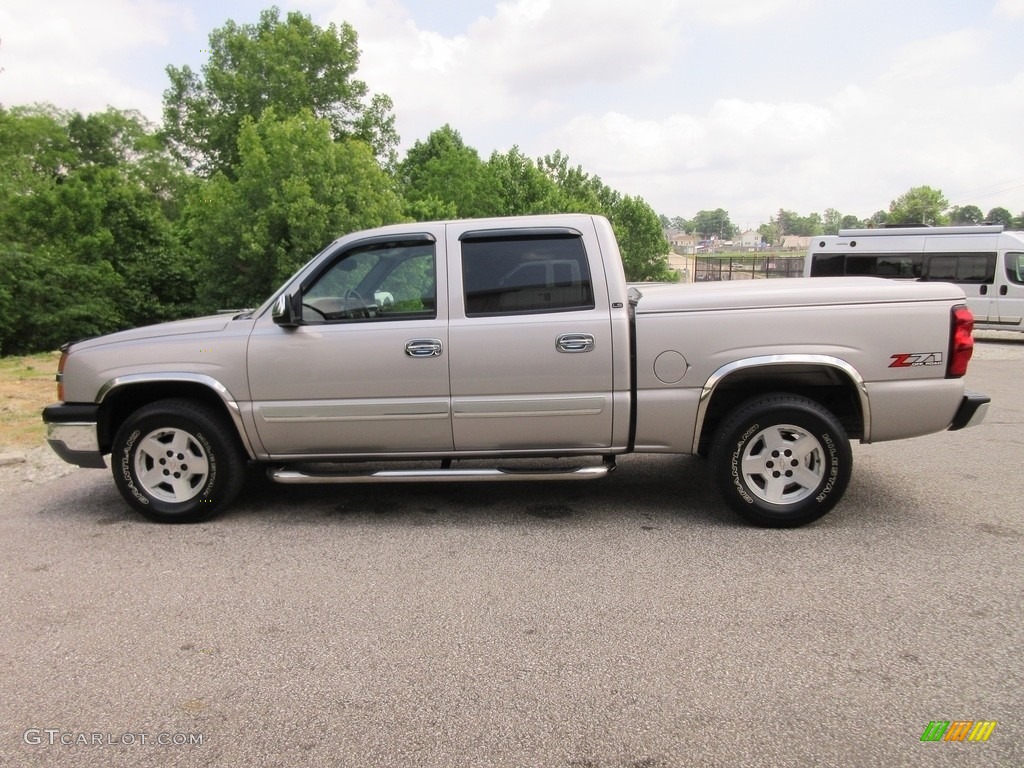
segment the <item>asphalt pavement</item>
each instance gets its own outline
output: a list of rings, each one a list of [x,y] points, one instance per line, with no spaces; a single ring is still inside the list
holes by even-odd
[[[982,333],[967,383],[994,398],[985,423],[975,429],[854,448],[854,475],[846,497],[832,513],[810,527],[781,531],[750,528],[724,509],[697,457],[627,456],[610,479],[587,483],[284,487],[255,479],[232,510],[206,525],[164,526],[146,522],[123,505],[107,472],[81,469],[50,477],[8,465],[0,519],[0,569],[4,595],[0,627],[0,766],[563,766],[577,768],[684,766],[1024,766],[1024,337]],[[933,721],[996,721],[987,742],[922,742],[921,735]]]

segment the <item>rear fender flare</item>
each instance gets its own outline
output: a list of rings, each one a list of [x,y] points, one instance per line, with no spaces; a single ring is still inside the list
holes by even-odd
[[[825,367],[837,369],[842,372],[854,387],[858,398],[863,420],[863,433],[862,442],[870,442],[870,431],[871,423],[869,399],[865,381],[854,366],[839,358],[825,355],[807,354],[782,354],[757,356],[734,361],[722,366],[711,375],[703,386],[699,400],[692,447],[692,454],[698,452],[708,408],[717,388],[730,376],[738,372],[760,367],[793,365]]]

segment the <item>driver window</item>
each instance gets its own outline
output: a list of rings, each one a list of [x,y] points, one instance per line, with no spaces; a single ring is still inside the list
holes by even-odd
[[[1017,284],[1024,284],[1024,253],[1007,253],[1006,258],[1006,262],[1007,276],[1010,281]]]
[[[419,241],[408,243],[388,243],[365,246],[342,253],[303,293],[303,321],[307,323],[369,321],[415,319],[432,319],[436,317],[436,276],[434,246],[432,242]]]

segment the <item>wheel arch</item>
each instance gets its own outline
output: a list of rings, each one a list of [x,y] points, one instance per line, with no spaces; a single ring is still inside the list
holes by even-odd
[[[716,370],[708,379],[702,389],[699,402],[692,451],[705,455],[713,439],[715,428],[727,414],[742,402],[754,396],[775,391],[801,395],[817,402],[835,415],[851,439],[870,441],[870,405],[864,380],[854,366],[839,358],[822,355],[785,354],[751,357],[729,363]]]
[[[117,431],[127,418],[138,409],[156,401],[171,398],[194,400],[210,406],[227,418],[237,436],[239,443],[251,460],[256,456],[244,428],[238,404],[224,384],[205,374],[183,373],[127,374],[110,380],[101,387],[96,398],[100,407],[98,429],[100,448],[104,452],[109,451]]]

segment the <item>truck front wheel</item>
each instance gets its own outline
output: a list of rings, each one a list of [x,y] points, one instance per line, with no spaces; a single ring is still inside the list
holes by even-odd
[[[852,453],[847,435],[838,421],[830,412],[812,400],[797,395],[773,394],[747,401],[730,413],[719,426],[711,454],[711,469],[720,493],[731,508],[752,523],[769,527],[794,527],[817,520],[829,511],[842,497],[851,475]]]
[[[143,407],[130,416],[119,429],[113,441],[111,463],[115,483],[127,503],[150,520],[168,523],[190,523],[209,519],[237,496],[244,480],[244,458],[231,429],[217,412],[204,404],[186,400],[162,400]]]

